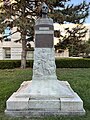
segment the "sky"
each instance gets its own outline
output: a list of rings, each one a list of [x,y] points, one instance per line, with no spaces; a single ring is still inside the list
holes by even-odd
[[[84,1],[83,0],[71,0],[70,2],[67,3],[73,3],[74,5],[76,5]],[[90,12],[89,12],[89,17],[87,18],[85,23],[89,23],[90,24]],[[90,0],[84,0],[88,3],[90,2]],[[90,11],[90,10],[89,10]]]

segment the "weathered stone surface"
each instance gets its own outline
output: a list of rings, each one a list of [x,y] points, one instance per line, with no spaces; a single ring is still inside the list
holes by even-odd
[[[7,114],[12,116],[16,116],[19,117],[17,116],[35,117],[35,116],[37,117],[49,115],[83,115],[85,114],[85,110],[83,108],[83,102],[80,98],[71,88],[68,82],[64,81],[60,81],[60,83],[58,80],[58,84],[62,85],[66,88],[69,90],[67,91],[71,91],[72,96],[64,97],[66,96],[61,97],[55,96],[51,94],[49,95],[46,94],[39,96],[38,93],[36,97],[36,93],[34,96],[34,92],[32,95],[29,91],[28,93],[26,92],[25,94],[25,88],[27,88],[27,86],[32,86],[32,82],[28,81],[26,82],[24,82],[18,91],[11,96],[7,101],[7,108],[5,112]],[[51,92],[50,90],[49,92]]]
[[[36,80],[40,77],[41,79],[41,76],[43,80],[46,75],[48,77],[53,76],[54,79],[57,78],[56,75],[56,68],[55,61],[54,52],[54,48],[35,48],[34,56],[34,60],[33,73],[33,79],[37,79]]]

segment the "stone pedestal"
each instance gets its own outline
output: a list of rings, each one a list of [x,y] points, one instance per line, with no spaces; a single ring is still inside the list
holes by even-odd
[[[22,84],[18,91],[14,93],[13,94],[6,102],[7,108],[5,111],[6,114],[12,116],[20,117],[24,116],[29,117],[38,117],[50,115],[83,115],[85,114],[85,110],[83,108],[83,102],[80,98],[71,88],[67,81],[57,81],[59,80],[53,82],[49,81],[45,82],[43,79],[41,82],[37,83],[37,80],[34,86],[36,88],[32,88],[32,90],[34,89],[34,92],[33,90],[31,94],[30,92],[30,86],[33,87],[33,82],[27,81],[23,83]],[[28,87],[29,89],[27,89]]]
[[[53,43],[54,30],[53,29],[53,23],[52,19],[48,18],[40,18],[36,21],[35,28],[35,44],[34,59],[33,72],[32,81],[27,81],[23,82],[19,89],[7,100],[6,104],[6,108],[5,113],[14,116],[23,116],[38,117],[48,115],[83,115],[85,114],[85,110],[83,108],[83,102],[80,98],[72,89],[67,81],[59,81],[57,80],[56,71],[55,59]]]

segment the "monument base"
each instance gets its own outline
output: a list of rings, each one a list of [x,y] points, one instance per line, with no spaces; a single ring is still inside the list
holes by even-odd
[[[49,93],[44,93],[46,94],[40,93],[35,93],[35,91],[33,92],[29,89],[28,90],[30,90],[30,92],[28,91],[28,93],[26,88],[30,88],[30,85],[32,89],[32,82],[28,81],[24,82],[23,83],[20,88],[19,88],[17,92],[13,93],[13,95],[7,100],[6,104],[6,108],[5,113],[8,115],[18,117],[24,117],[22,116],[31,117],[38,117],[50,115],[83,115],[85,114],[85,110],[83,108],[83,102],[77,94],[73,91],[68,82],[64,81],[58,81],[57,79],[58,84],[59,84],[66,88],[67,91],[69,91],[69,93],[70,94],[66,95],[63,93],[63,89],[61,92],[63,95],[60,96],[60,93],[58,94],[53,93],[49,91]],[[43,92],[45,92],[44,89],[45,88],[41,88]],[[47,91],[49,90],[47,86]],[[61,88],[59,88],[60,89],[61,91]],[[25,91],[26,89],[26,93]]]

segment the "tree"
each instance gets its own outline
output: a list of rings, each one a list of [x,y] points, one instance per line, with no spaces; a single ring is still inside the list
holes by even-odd
[[[30,39],[33,35],[33,30],[34,22],[36,18],[37,17],[41,15],[41,7],[42,2],[46,2],[48,4],[49,8],[49,16],[53,18],[53,20],[60,23],[69,22],[78,23],[82,23],[84,22],[86,17],[87,17],[89,13],[88,8],[89,10],[89,4],[85,4],[87,3],[85,1],[77,6],[71,5],[66,4],[66,3],[71,0],[14,0],[10,2],[10,0],[4,0],[4,5],[5,6],[1,7],[2,11],[3,11],[1,17],[4,13],[4,16],[14,20],[13,21],[14,25],[16,25],[21,33],[22,49],[22,55],[21,64],[21,68],[25,68],[26,66],[26,37],[27,35],[30,36]],[[8,16],[7,14],[8,12]]]
[[[83,56],[88,58],[89,57],[90,59],[90,37],[85,43],[85,47],[86,45],[85,49],[84,53],[86,54]]]
[[[71,28],[66,28],[65,30],[65,34],[63,37],[61,34],[62,40],[60,40],[58,44],[57,43],[56,48],[60,48],[64,49],[69,48],[70,56],[79,56],[79,54],[84,52],[85,48],[84,47],[84,42],[83,37],[85,37],[87,31],[86,27],[80,24],[78,24],[76,25],[75,23],[75,27]]]
[[[21,40],[22,42],[22,48],[21,63],[21,68],[25,68],[26,66],[26,56],[27,48],[26,43],[27,45],[27,40],[29,41],[33,39],[34,30],[33,29],[34,21],[33,17],[28,15],[29,14],[28,11],[26,13],[27,6],[27,2],[25,0],[21,1],[16,0],[16,2],[12,3],[9,1],[5,1],[4,6],[2,8],[3,13],[1,14],[3,17],[3,14],[5,18],[3,19],[5,20],[6,17],[8,20],[11,20],[12,18],[13,24],[15,27],[16,25],[18,29],[16,30],[19,31],[21,34],[21,39],[17,40],[16,41],[16,42]],[[6,28],[7,23],[6,25],[3,21],[2,26],[5,26]],[[27,38],[26,40],[26,36],[30,36]],[[10,21],[9,22],[9,24],[11,24]],[[3,29],[5,29],[4,27]],[[7,13],[9,14],[6,14]]]

